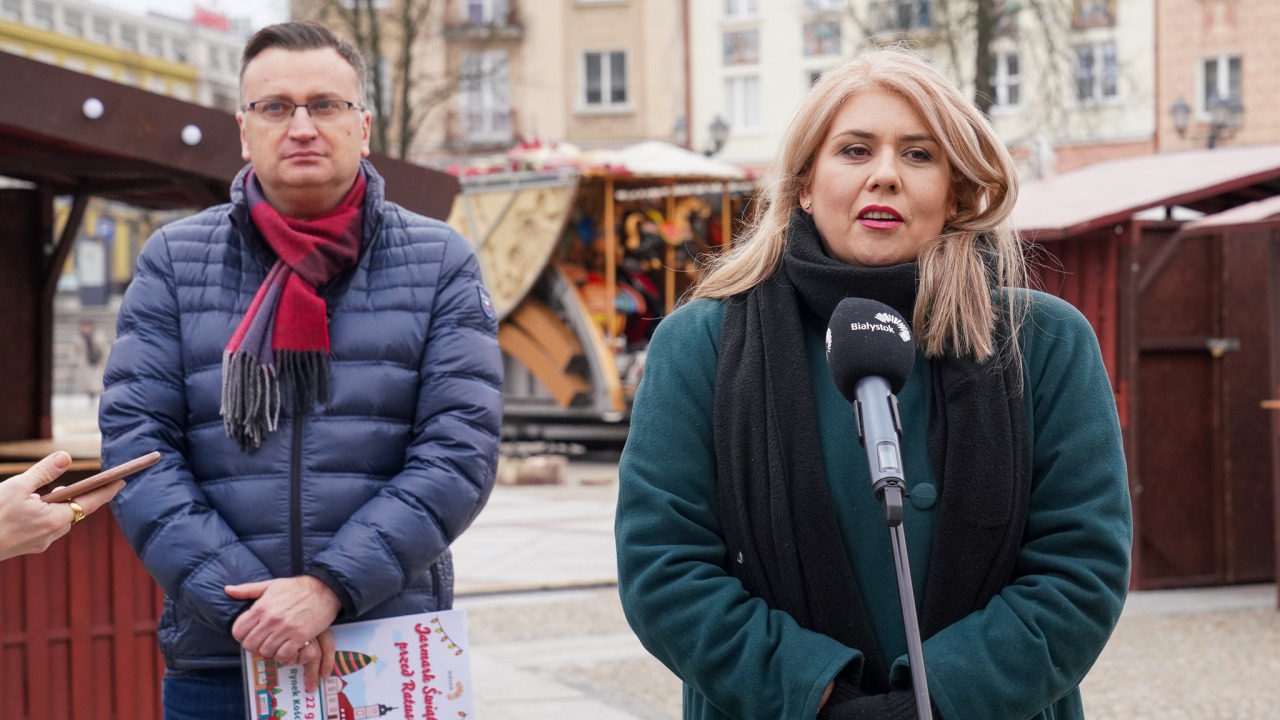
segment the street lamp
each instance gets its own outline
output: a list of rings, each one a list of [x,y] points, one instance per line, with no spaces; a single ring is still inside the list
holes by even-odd
[[[1208,149],[1213,149],[1219,141],[1232,137],[1242,126],[1243,106],[1237,98],[1223,99],[1215,95],[1210,103],[1210,117],[1208,125],[1208,131],[1205,136]],[[1191,108],[1183,98],[1179,97],[1170,109],[1175,129],[1180,137],[1186,137],[1190,122]]]
[[[728,138],[730,128],[729,124],[717,114],[712,120],[709,126],[711,145],[704,153],[708,157],[712,156],[719,152],[725,144]]]

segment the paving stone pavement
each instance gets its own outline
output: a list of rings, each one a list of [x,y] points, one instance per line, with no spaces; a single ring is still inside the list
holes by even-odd
[[[617,596],[612,537],[613,506],[616,501],[616,465],[572,463],[569,483],[556,486],[499,486],[486,509],[455,547],[459,607],[469,611],[478,716],[482,720],[664,720],[680,717],[680,682],[645,651],[626,625]],[[1084,703],[1089,720],[1280,720],[1280,621],[1274,584],[1132,593],[1112,640],[1083,683]]]

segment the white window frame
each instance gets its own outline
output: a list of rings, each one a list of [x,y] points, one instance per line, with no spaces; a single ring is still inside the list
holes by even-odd
[[[510,11],[510,0],[461,0],[458,4],[461,22],[468,24],[493,24],[500,23],[505,24]],[[470,10],[473,5],[479,6],[481,18],[479,21],[473,20],[470,14]]]
[[[62,16],[62,27],[64,32],[68,35],[75,37],[84,37],[86,32],[85,19],[85,14],[81,11],[68,8],[64,8]]]
[[[841,10],[845,9],[845,0],[805,0],[805,6],[807,11],[814,12],[823,12]]]
[[[759,17],[759,6],[760,0],[723,0],[724,4],[724,18],[731,20],[735,20],[754,19]]]
[[[138,27],[134,25],[121,24],[118,28],[119,47],[132,52],[140,52],[141,46],[140,32]]]
[[[761,32],[759,28],[741,28],[724,31],[721,36],[722,44],[722,54],[721,61],[724,66],[729,67],[748,65],[759,65],[761,58]],[[745,38],[754,35],[754,56],[741,60],[735,60],[731,61],[726,52],[724,46],[730,36],[741,36]]]
[[[461,61],[464,67],[478,65],[478,75],[466,81],[460,91],[461,131],[464,140],[471,144],[496,143],[508,143],[513,136],[509,75],[510,58],[508,52],[501,50],[482,50],[462,53]]]
[[[632,60],[628,50],[586,50],[579,55],[579,88],[577,113],[608,113],[632,111],[634,103],[631,85],[632,69]],[[587,75],[588,57],[594,55],[600,56],[601,100],[597,103],[588,102],[588,79]],[[612,69],[613,57],[618,54],[622,55],[625,75],[623,79],[626,100],[620,102],[613,101]]]
[[[1074,78],[1072,96],[1077,106],[1092,106],[1114,104],[1120,101],[1120,89],[1119,84],[1120,67],[1117,43],[1113,40],[1079,43],[1073,46],[1075,53],[1073,61]],[[1080,97],[1079,87],[1082,76],[1082,67],[1080,63],[1080,49],[1087,46],[1092,49],[1091,85],[1091,94],[1087,97]],[[1107,65],[1108,55],[1112,62],[1113,68],[1111,80],[1113,84],[1113,92],[1109,95],[1105,93],[1107,78]]]
[[[145,32],[144,47],[146,53],[155,57],[165,58],[164,41],[164,37],[159,33],[152,31]]]
[[[0,18],[22,22],[24,10],[22,0],[4,0],[0,5]]]
[[[89,33],[89,38],[95,42],[106,44],[111,44],[112,30],[110,19],[99,16],[91,16],[88,29]]]
[[[1234,98],[1243,103],[1243,63],[1241,54],[1226,53],[1201,57],[1197,65],[1197,80],[1199,87],[1198,98],[1196,110],[1201,120],[1208,120],[1211,113],[1211,108],[1208,103],[1209,93],[1209,79],[1206,66],[1209,62],[1216,62],[1214,89],[1219,90],[1225,87],[1228,93],[1225,97],[1220,95],[1225,100],[1233,99],[1230,88],[1230,64],[1233,60],[1238,64],[1240,76],[1239,81],[1240,85]]]
[[[808,47],[806,43],[806,37],[802,37],[802,56],[807,59],[814,58],[821,58],[842,55],[845,47],[844,27],[841,21],[834,19],[815,19],[802,23],[802,34],[807,33],[810,26],[819,25],[834,25],[836,29],[837,50],[833,53],[820,53],[808,54]]]
[[[724,77],[724,115],[730,127],[730,135],[734,137],[760,134],[763,130],[761,92],[762,80],[759,74],[747,74],[745,75],[732,75]],[[754,98],[749,97],[748,90],[754,81]]]
[[[30,24],[34,27],[42,29],[51,30],[56,26],[55,10],[54,5],[46,0],[36,0],[31,7],[31,15]],[[40,11],[47,11],[47,17],[42,17],[43,13]]]
[[[995,69],[991,82],[993,97],[992,109],[1008,112],[1020,110],[1023,86],[1021,73],[1022,63],[1017,49],[995,51],[994,55]],[[1018,73],[1009,73],[1009,62],[1010,58],[1016,59],[1018,66]],[[1009,96],[1011,87],[1018,87],[1018,99],[1011,102]]]

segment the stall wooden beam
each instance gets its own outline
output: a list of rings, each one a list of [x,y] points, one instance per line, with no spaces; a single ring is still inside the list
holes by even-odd
[[[722,241],[721,252],[729,252],[732,248],[732,215],[730,186],[727,182],[723,184],[721,207],[721,226],[722,230],[721,235]]]
[[[605,177],[605,258],[606,308],[605,312],[606,322],[605,334],[610,350],[614,349],[614,340],[616,321],[616,295],[617,289],[616,266],[617,262],[616,251],[617,238],[615,224],[614,181],[612,177]]]
[[[677,238],[671,237],[666,239],[665,246],[664,279],[665,315],[673,313],[675,302],[675,242]],[[678,224],[675,216],[676,204],[675,188],[673,184],[669,189],[666,215],[667,227],[673,232],[677,231]]]

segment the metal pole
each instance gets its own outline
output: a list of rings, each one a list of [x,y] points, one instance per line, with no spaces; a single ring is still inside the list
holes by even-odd
[[[917,617],[904,528],[900,520],[895,523],[890,521],[890,530],[901,605],[908,648],[908,656],[917,708],[917,715],[920,720],[933,720],[928,691],[919,626]],[[887,507],[902,507],[902,490],[899,486],[891,485],[885,488],[884,499]]]

